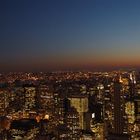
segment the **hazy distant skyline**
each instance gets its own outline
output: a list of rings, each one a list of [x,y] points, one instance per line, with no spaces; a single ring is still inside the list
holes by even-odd
[[[140,0],[1,0],[0,5],[0,16],[1,20],[0,27],[0,71],[23,70],[43,71],[46,70],[79,70],[88,69],[92,70],[97,69],[101,70],[106,69],[133,67],[140,67],[139,59],[140,59]]]

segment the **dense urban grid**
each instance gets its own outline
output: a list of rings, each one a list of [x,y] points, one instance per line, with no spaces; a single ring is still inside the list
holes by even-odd
[[[140,140],[140,72],[132,70],[128,71],[120,70],[122,71],[102,72],[56,72],[46,73],[42,72],[38,73],[26,73],[24,72],[0,74],[0,140]]]

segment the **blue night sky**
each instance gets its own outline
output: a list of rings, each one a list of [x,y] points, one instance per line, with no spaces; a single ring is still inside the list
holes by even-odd
[[[0,65],[1,71],[16,71],[20,70],[33,71],[62,70],[81,70],[85,69],[96,70],[102,70],[115,68],[140,67],[139,61],[140,57],[140,0],[1,0],[0,4]]]

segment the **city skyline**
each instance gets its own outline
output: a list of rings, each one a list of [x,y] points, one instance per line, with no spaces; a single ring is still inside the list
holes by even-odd
[[[137,0],[105,0],[58,0],[44,0],[40,1],[34,0],[26,1],[28,0],[12,0],[14,1],[6,0],[2,0],[0,5],[1,13],[0,40],[0,63],[1,71],[36,71],[59,70],[109,70],[123,68],[139,68],[140,66],[138,61],[140,57],[139,56],[140,46],[139,48],[140,40],[140,7],[139,9],[140,2]]]

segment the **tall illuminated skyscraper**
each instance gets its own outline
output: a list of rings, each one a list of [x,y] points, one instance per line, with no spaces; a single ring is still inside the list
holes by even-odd
[[[84,113],[87,112],[88,112],[88,97],[85,95],[78,95],[80,96],[76,95],[78,96],[73,96],[68,99],[70,99],[70,103],[71,107],[77,108],[76,109],[79,114],[79,117],[80,129],[86,129],[86,125],[84,119]]]

